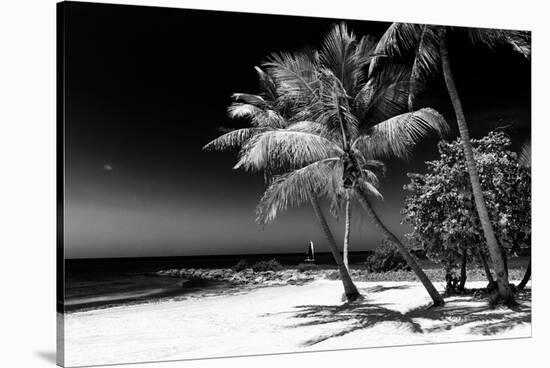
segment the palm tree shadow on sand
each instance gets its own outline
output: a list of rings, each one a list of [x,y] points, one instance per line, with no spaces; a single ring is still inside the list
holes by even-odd
[[[297,328],[336,323],[344,323],[344,327],[305,341],[302,345],[306,348],[330,339],[343,336],[356,331],[371,328],[381,323],[388,322],[400,323],[403,327],[408,327],[413,333],[426,334],[451,330],[455,328],[471,324],[470,333],[476,335],[491,336],[526,323],[531,323],[531,290],[525,290],[517,294],[518,305],[514,308],[498,307],[493,307],[486,303],[481,306],[477,303],[474,307],[468,302],[481,300],[473,296],[449,298],[444,307],[432,308],[428,305],[419,307],[403,313],[387,308],[388,304],[380,303],[373,303],[366,299],[340,305],[305,305],[295,306],[297,310],[292,317],[296,319],[308,319],[308,321],[301,322],[288,327]],[[420,322],[424,319],[431,321],[429,328],[423,328]]]

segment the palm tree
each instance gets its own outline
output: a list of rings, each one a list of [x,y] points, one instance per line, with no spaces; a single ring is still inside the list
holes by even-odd
[[[370,65],[369,75],[374,75],[393,61],[401,63],[412,60],[412,68],[408,101],[408,106],[411,111],[414,107],[415,98],[426,81],[441,67],[446,85],[454,110],[461,138],[477,210],[480,219],[492,262],[495,268],[499,297],[506,304],[514,304],[514,296],[509,284],[502,253],[495,237],[483,196],[473,153],[470,141],[469,132],[462,106],[452,74],[448,48],[447,35],[449,31],[465,32],[473,43],[482,44],[492,49],[500,45],[510,45],[513,49],[527,57],[530,57],[530,36],[529,32],[471,28],[461,28],[442,26],[401,23],[393,23],[381,38],[376,48],[376,52],[385,56],[375,58]]]
[[[274,81],[271,89],[278,98],[268,104],[247,96],[248,102],[256,102],[253,108],[247,106],[246,111],[260,111],[262,106],[274,106],[287,117],[283,125],[280,119],[276,119],[278,127],[255,120],[253,128],[228,133],[212,142],[208,147],[219,148],[241,143],[240,159],[235,167],[284,174],[275,176],[263,197],[258,211],[260,223],[272,221],[278,210],[294,205],[311,202],[318,217],[321,212],[316,200],[319,195],[328,196],[332,209],[338,208],[341,198],[346,198],[346,208],[353,198],[358,199],[374,222],[400,251],[421,280],[436,304],[443,304],[442,298],[402,243],[381,221],[372,208],[368,194],[380,196],[376,188],[377,178],[376,170],[383,166],[375,158],[388,156],[407,157],[415,143],[432,130],[442,134],[447,128],[444,119],[431,108],[400,114],[406,102],[408,81],[403,77],[408,75],[405,68],[398,67],[367,81],[364,71],[373,55],[373,41],[365,36],[359,40],[342,25],[337,26],[327,35],[319,52],[311,50],[292,54],[286,53],[273,54],[265,65],[267,72],[261,79]],[[334,242],[331,249],[342,275],[349,275]],[[349,226],[349,215],[345,221]],[[320,220],[322,226],[327,222]]]
[[[381,221],[374,211],[367,195],[374,192],[371,187],[374,172],[367,173],[363,165],[372,164],[374,159],[387,156],[408,157],[411,149],[422,137],[431,132],[444,133],[447,128],[445,121],[435,110],[426,109],[400,114],[403,109],[403,99],[407,94],[408,81],[404,83],[403,76],[408,76],[406,69],[397,67],[373,79],[366,81],[363,70],[373,56],[368,37],[357,42],[353,33],[348,32],[344,24],[335,26],[326,37],[318,54],[314,53],[272,58],[266,65],[270,74],[282,77],[283,94],[289,96],[293,106],[299,106],[296,116],[306,120],[292,128],[303,130],[299,134],[287,132],[288,140],[275,139],[278,132],[265,132],[248,142],[249,147],[241,152],[241,159],[237,166],[260,169],[275,161],[277,166],[283,162],[292,164],[295,157],[295,149],[288,146],[290,137],[302,146],[304,152],[326,153],[315,160],[310,156],[308,170],[297,164],[301,178],[310,175],[320,181],[319,175],[313,176],[313,169],[318,170],[322,163],[328,164],[340,160],[341,167],[332,167],[337,172],[342,171],[342,186],[347,208],[353,193],[382,232],[399,249],[423,283],[437,305],[442,303],[442,298],[402,243]],[[285,208],[289,202],[302,203],[306,198],[303,192],[291,191],[281,176],[270,188],[278,188],[292,197],[281,195],[274,196],[283,203],[280,208]],[[308,79],[295,77],[297,70],[308,70]],[[290,182],[301,183],[300,188],[313,189],[312,185],[298,180]],[[274,213],[277,206],[274,201],[269,209]],[[273,189],[266,191],[266,195],[278,192]],[[332,192],[339,193],[339,188],[332,186]],[[345,222],[349,225],[349,215]],[[302,163],[308,165],[308,159]],[[293,192],[297,199],[292,199]]]
[[[316,73],[320,55],[315,50],[305,50],[292,54],[284,52],[272,54],[264,66],[268,69],[269,74],[256,67],[259,76],[261,92],[260,96],[245,94],[236,94],[232,96],[238,101],[229,107],[229,114],[231,118],[247,117],[252,124],[251,128],[238,129],[222,136],[205,146],[206,149],[226,149],[232,147],[242,147],[241,154],[246,150],[246,142],[256,135],[267,131],[285,128],[294,123],[298,123],[291,130],[300,126],[299,121],[302,116],[306,116],[308,112],[308,101],[304,96],[311,98],[315,95],[315,89],[318,81]],[[320,207],[315,193],[309,193],[308,197],[340,271],[341,278],[344,284],[345,293],[349,300],[357,299],[359,294],[349,275],[347,268],[347,258],[345,266],[336,243]],[[353,58],[356,65],[366,65],[374,42],[368,37],[363,37],[353,51]],[[281,169],[272,163],[263,168],[267,179],[275,172]],[[318,152],[306,152],[306,156],[297,161],[310,162],[316,155],[323,152],[322,146]],[[355,68],[356,75],[348,83],[355,83],[359,81],[363,74],[362,68]],[[331,209],[335,212],[337,206],[333,205]],[[301,162],[290,162],[295,166]],[[241,167],[240,162],[234,168]],[[348,229],[350,219],[347,216]],[[349,238],[345,245],[349,245]]]
[[[206,145],[203,149],[210,150],[225,150],[241,146],[241,156],[246,149],[248,141],[264,132],[280,132],[286,128],[290,132],[298,128],[298,133],[305,123],[293,123],[290,115],[293,110],[293,105],[286,95],[279,96],[276,83],[273,77],[258,67],[255,67],[260,83],[260,95],[237,93],[232,96],[235,101],[228,107],[228,113],[231,118],[247,118],[252,126],[247,128],[233,130],[219,137]],[[339,252],[337,244],[324,215],[315,192],[311,191],[306,194],[307,201],[311,204],[323,234],[328,242],[329,248],[336,262],[344,288],[346,298],[350,301],[360,298],[360,294],[352,280]],[[292,165],[300,165],[300,162],[314,159],[315,155],[323,155],[323,150],[322,146],[318,152],[303,152],[297,156],[299,161],[293,160]],[[267,180],[271,180],[271,175],[280,169],[272,164],[263,167]],[[291,55],[285,55],[286,59],[280,59],[292,66]],[[302,74],[296,69],[296,76]],[[234,167],[237,168],[241,165],[241,161]],[[302,79],[307,77],[303,72]]]

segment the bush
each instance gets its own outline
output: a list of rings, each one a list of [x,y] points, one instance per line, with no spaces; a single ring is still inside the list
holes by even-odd
[[[264,261],[260,261],[252,265],[252,268],[254,272],[276,271],[280,270],[282,269],[282,265],[275,259],[270,259],[272,260]]]
[[[409,271],[410,269],[403,257],[396,248],[386,241],[383,241],[373,254],[368,257],[365,263],[365,265],[368,271],[378,273],[383,272],[404,270]]]
[[[301,263],[297,265],[297,268],[299,272],[303,272],[313,270],[318,270],[319,268],[319,266],[315,264],[309,263]]]
[[[249,267],[247,261],[243,259],[240,259],[237,264],[235,264],[232,268],[233,271],[238,272],[242,271]]]
[[[328,272],[325,276],[326,279],[333,280],[339,280],[340,278],[340,276],[339,271],[330,271],[332,272]]]

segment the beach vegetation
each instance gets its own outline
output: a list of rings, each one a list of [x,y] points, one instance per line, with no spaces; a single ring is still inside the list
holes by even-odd
[[[398,271],[402,270],[406,271],[410,271],[411,269],[402,255],[393,245],[386,240],[383,240],[373,253],[366,258],[365,265],[366,269],[370,272],[376,273],[392,271]]]
[[[251,266],[251,267],[254,272],[278,271],[283,270],[283,266],[281,264],[277,259],[273,258],[274,259],[258,261]]]
[[[233,271],[238,272],[244,271],[245,269],[249,268],[249,266],[248,262],[244,259],[240,259],[235,265],[231,267]]]
[[[299,272],[314,271],[318,270],[319,268],[320,267],[316,264],[312,263],[301,263],[297,265],[297,268]]]

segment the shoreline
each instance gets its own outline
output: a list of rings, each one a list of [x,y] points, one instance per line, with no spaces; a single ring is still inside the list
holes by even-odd
[[[250,267],[240,271],[236,271],[230,268],[178,268],[133,274],[138,277],[171,279],[175,280],[171,285],[160,288],[153,284],[150,289],[144,288],[138,292],[124,291],[96,297],[81,298],[77,297],[67,299],[64,308],[63,314],[67,315],[87,311],[99,310],[122,306],[157,303],[167,301],[179,301],[219,295],[228,295],[249,292],[253,290],[268,287],[309,284],[316,281],[325,280],[339,281],[340,277],[337,269],[328,265],[323,265],[318,268],[305,270],[301,270],[296,267],[286,267],[277,271],[265,271],[255,272]],[[394,271],[379,273],[372,273],[363,268],[351,265],[350,274],[354,282],[419,282],[415,274],[410,271]],[[486,282],[485,276],[482,270],[478,268],[468,268],[466,289],[472,289],[469,285],[474,282]],[[442,286],[445,281],[445,275],[441,269],[425,269],[426,274],[433,282]],[[525,269],[510,269],[510,279],[522,280]]]

